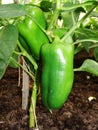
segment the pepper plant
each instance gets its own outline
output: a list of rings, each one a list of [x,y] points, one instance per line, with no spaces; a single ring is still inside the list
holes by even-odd
[[[20,67],[32,78],[34,82],[32,86],[32,90],[29,113],[30,127],[37,127],[36,110],[36,102],[39,89],[40,89],[43,104],[51,113],[53,109],[58,109],[62,107],[68,98],[70,94],[74,81],[74,71],[86,71],[94,75],[98,76],[98,62],[97,64],[98,56],[98,28],[97,17],[98,9],[97,4],[98,6],[98,0],[82,0],[82,3],[78,0],[33,0],[29,3],[25,5],[25,0],[21,0],[17,3],[13,4],[0,5],[0,28],[1,26],[0,33],[0,79],[2,78],[8,66],[15,67],[13,68]],[[79,68],[74,68],[74,58],[76,54],[84,49],[89,52],[92,48],[95,60],[90,59],[86,59],[83,63]],[[23,65],[18,61],[19,56],[23,57],[29,69],[25,69]]]

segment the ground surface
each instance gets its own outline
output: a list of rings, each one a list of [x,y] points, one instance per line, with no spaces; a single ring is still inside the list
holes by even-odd
[[[67,101],[64,105],[60,110],[56,110],[51,114],[47,109],[43,107],[41,100],[41,98],[38,98],[37,107],[36,109],[37,113],[37,118],[39,130],[98,130],[98,77],[93,76],[87,73],[81,72],[75,72],[75,79],[72,91]],[[8,68],[6,73],[2,80],[0,82],[0,130],[29,130],[28,125],[28,121],[29,117],[28,116],[28,112],[25,111],[21,109],[21,87],[18,87],[17,83],[18,79],[18,71],[14,69]],[[81,55],[76,57],[75,60],[75,66],[79,66],[80,65],[87,54],[83,53],[86,55]],[[91,96],[95,98],[91,101],[87,100]]]

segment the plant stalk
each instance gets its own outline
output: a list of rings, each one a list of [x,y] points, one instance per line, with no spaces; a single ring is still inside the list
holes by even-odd
[[[34,127],[38,128],[36,116],[36,107],[37,93],[37,81],[36,83],[37,74],[35,76],[34,84],[32,90],[31,99],[30,103],[29,116],[29,126],[30,128]],[[37,73],[37,69],[36,72]]]

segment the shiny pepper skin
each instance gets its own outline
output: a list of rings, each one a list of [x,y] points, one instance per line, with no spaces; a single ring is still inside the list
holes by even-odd
[[[46,29],[47,25],[47,24],[44,13],[43,12],[39,7],[31,5],[25,5],[25,7],[29,15],[35,19],[40,25],[41,27],[42,25],[42,28]]]
[[[34,7],[32,6],[31,5],[29,10],[29,6],[27,6],[28,14],[31,17],[25,17],[25,19],[19,23],[18,22],[17,29],[18,27],[19,37],[22,37],[21,38],[21,39],[19,38],[19,40],[22,46],[23,46],[27,51],[29,47],[30,51],[27,52],[31,52],[31,55],[34,56],[35,59],[38,60],[39,60],[40,54],[40,49],[42,45],[48,42],[48,37],[46,35],[41,29],[38,25],[39,24],[44,30],[46,27],[46,22],[45,17],[43,13],[40,8],[34,6]],[[26,43],[27,45],[28,48],[26,48]],[[25,42],[22,42],[23,41]]]
[[[44,105],[49,109],[57,109],[61,108],[67,99],[69,95],[72,88],[74,77],[73,65],[74,49],[73,45],[69,43],[66,43],[62,44],[61,42],[57,41],[51,44],[46,44],[42,46],[41,51],[41,57],[42,69],[41,76],[42,100]]]

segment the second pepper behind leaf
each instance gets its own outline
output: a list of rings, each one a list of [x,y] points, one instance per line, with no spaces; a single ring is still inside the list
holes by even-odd
[[[40,25],[44,30],[46,27],[46,21],[43,13],[40,9],[40,8],[33,6],[35,7],[31,6],[30,5],[31,13],[29,9],[28,13],[28,17],[27,15],[24,20],[19,22],[17,25],[18,31],[21,36],[25,41],[30,50],[30,51],[36,60],[39,60],[40,54],[40,49],[42,45],[48,42],[49,42],[47,35],[43,32],[39,26]],[[28,49],[24,47],[26,46],[22,46],[26,49]],[[37,18],[38,16],[39,18],[39,19]],[[37,11],[38,9],[38,13]],[[21,41],[20,42],[21,44]]]

